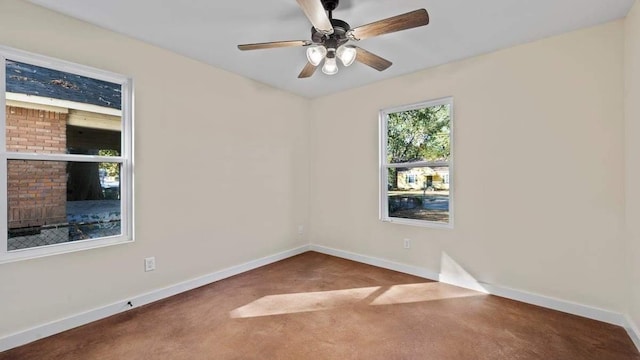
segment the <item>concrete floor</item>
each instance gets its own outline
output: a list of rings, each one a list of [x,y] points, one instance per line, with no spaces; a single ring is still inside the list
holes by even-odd
[[[569,359],[591,360],[640,359],[640,354],[624,330],[619,327],[551,310],[313,252],[294,257],[32,343],[0,354],[0,360],[15,359],[401,359]]]

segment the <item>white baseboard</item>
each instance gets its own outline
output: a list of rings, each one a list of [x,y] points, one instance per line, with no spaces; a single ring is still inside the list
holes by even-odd
[[[384,268],[414,275],[437,281],[494,295],[567,313],[625,327],[627,322],[622,314],[607,310],[597,308],[564,300],[557,299],[550,297],[481,282],[470,282],[466,279],[441,275],[436,272],[422,268],[341,250],[312,244],[310,250]]]
[[[310,246],[310,250],[325,254],[334,256],[370,265],[379,267],[404,273],[417,276],[436,281],[440,280],[439,279],[438,273],[430,271],[426,269],[382,259],[359,254],[332,248],[311,244]]]
[[[446,276],[441,274],[440,279],[441,282],[456,286],[470,289],[538,306],[571,314],[612,324],[619,326],[625,326],[625,321],[624,316],[619,313],[611,311],[551,297],[491,284],[479,281],[470,282],[466,279],[459,279],[454,277]]]
[[[132,309],[128,304],[129,300],[135,308],[156,301],[190,290],[272,263],[303,253],[310,250],[309,244],[303,246],[230,267],[222,270],[173,285],[129,298],[104,306],[78,314],[63,318],[0,338],[0,352],[49,336],[95,321]]]
[[[634,343],[635,345],[638,349],[640,352],[640,327],[632,320],[630,316],[625,316],[626,324],[625,328],[631,339]]]
[[[486,288],[486,284],[481,283],[473,279],[469,276],[463,277],[458,277],[448,274],[440,273],[439,278],[440,282],[459,287],[473,290],[487,294],[490,294],[489,290]]]
[[[625,326],[625,319],[623,314],[608,310],[569,301],[509,288],[484,283],[480,283],[485,287],[490,294],[534,305],[575,315],[607,323],[619,326]]]

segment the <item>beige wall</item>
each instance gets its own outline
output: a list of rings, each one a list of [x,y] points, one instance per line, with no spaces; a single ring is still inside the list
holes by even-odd
[[[625,77],[625,81],[626,157],[626,220],[628,233],[630,274],[629,283],[630,295],[629,293],[630,315],[636,327],[640,329],[640,3],[637,2],[625,21]]]
[[[80,63],[132,76],[136,87],[135,139],[136,145],[136,243],[0,265],[0,337],[34,326],[94,308],[301,245],[307,241],[297,235],[297,225],[306,223],[308,206],[307,117],[308,101],[163,50],[16,0],[2,0],[0,4],[0,44]],[[157,270],[149,273],[143,272],[143,257],[156,256]]]
[[[623,275],[624,159],[623,126],[623,20],[435,68],[319,99],[312,103],[316,116],[310,129],[312,150],[310,227],[312,243],[413,265],[439,272],[442,256],[449,256],[479,281],[621,312],[625,306]],[[454,96],[455,179],[455,230],[440,230],[383,223],[378,220],[378,110],[447,96]],[[411,250],[403,250],[403,237],[412,239]]]

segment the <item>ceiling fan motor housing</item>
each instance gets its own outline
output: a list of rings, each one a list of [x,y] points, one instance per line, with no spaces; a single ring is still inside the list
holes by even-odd
[[[351,29],[350,25],[344,21],[339,19],[332,19],[330,20],[334,30],[333,34],[327,36],[312,27],[311,29],[311,38],[314,43],[319,44],[324,44],[329,39],[334,39],[337,43],[337,47],[349,41],[347,36],[347,32]]]

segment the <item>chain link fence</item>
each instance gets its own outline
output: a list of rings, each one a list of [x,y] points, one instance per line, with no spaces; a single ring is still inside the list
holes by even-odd
[[[121,220],[109,220],[105,221],[71,223],[56,225],[48,225],[13,229],[9,229],[8,234],[8,251],[51,245],[75,241],[112,236],[116,236],[121,234]]]

